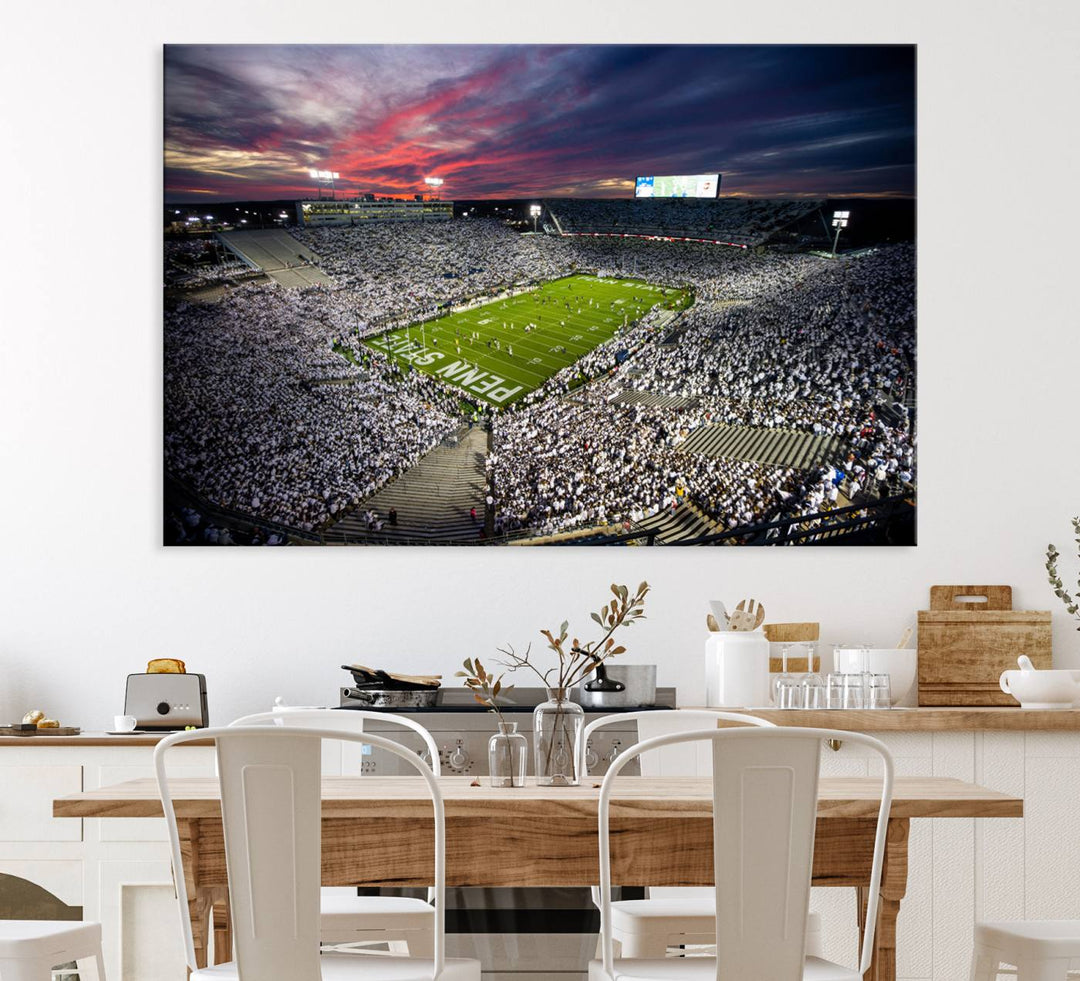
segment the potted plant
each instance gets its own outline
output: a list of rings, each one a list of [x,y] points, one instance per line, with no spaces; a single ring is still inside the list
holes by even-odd
[[[598,639],[584,644],[576,636],[568,641],[569,622],[563,620],[557,637],[551,630],[541,630],[549,648],[557,656],[557,664],[542,672],[531,659],[531,645],[520,655],[511,645],[498,649],[505,659],[500,664],[512,671],[527,669],[536,674],[548,691],[548,700],[534,709],[534,752],[538,785],[573,786],[580,782],[577,748],[584,722],[583,708],[570,699],[570,689],[584,679],[608,659],[625,652],[625,646],[616,646],[613,636],[618,630],[644,618],[644,602],[651,587],[643,581],[633,595],[625,585],[611,584],[612,600],[590,616],[602,628]]]

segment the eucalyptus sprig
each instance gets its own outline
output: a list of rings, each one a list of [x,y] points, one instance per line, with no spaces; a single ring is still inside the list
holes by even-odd
[[[462,663],[465,670],[456,672],[454,676],[465,678],[464,685],[472,691],[476,702],[488,706],[488,710],[496,715],[500,724],[504,721],[496,700],[500,695],[504,695],[513,689],[513,685],[501,685],[505,673],[495,677],[484,668],[479,658],[468,658]]]
[[[1075,596],[1066,590],[1063,582],[1058,573],[1058,561],[1060,554],[1054,545],[1050,544],[1047,550],[1047,557],[1046,568],[1049,582],[1056,596],[1062,601],[1068,614],[1080,620],[1080,577],[1078,577],[1078,591]],[[1073,517],[1072,522],[1078,553],[1080,553],[1080,517]]]
[[[643,581],[632,596],[625,585],[611,584],[610,589],[614,599],[589,616],[602,628],[603,633],[597,640],[583,644],[578,637],[569,638],[569,621],[562,621],[557,637],[551,630],[544,629],[540,631],[547,641],[547,647],[556,654],[558,661],[556,665],[542,672],[531,660],[531,644],[523,654],[518,654],[511,644],[498,649],[505,659],[498,663],[512,671],[522,669],[532,670],[545,686],[567,689],[581,681],[605,660],[625,652],[625,647],[616,645],[612,635],[623,626],[628,627],[645,616],[644,611],[645,598],[650,590],[648,583]],[[557,684],[552,686],[551,675],[556,672]]]

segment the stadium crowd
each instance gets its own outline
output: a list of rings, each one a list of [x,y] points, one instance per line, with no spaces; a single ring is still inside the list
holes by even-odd
[[[456,400],[426,375],[402,372],[397,366],[373,355],[361,369],[331,350],[348,316],[331,295],[316,288],[300,291],[251,286],[233,290],[219,304],[187,304],[165,314],[165,456],[167,469],[215,503],[307,531],[315,531],[344,509],[354,507],[394,476],[407,469],[457,427]]]
[[[495,431],[500,512],[511,526],[535,525],[550,530],[618,522],[680,503],[680,490],[728,528],[797,513],[809,513],[837,500],[839,483],[852,499],[914,482],[914,448],[906,416],[892,422],[878,417],[874,406],[902,398],[914,357],[914,249],[899,245],[838,264],[810,256],[740,256],[739,291],[721,285],[721,277],[700,278],[696,269],[681,269],[698,291],[698,301],[680,321],[677,344],[642,344],[609,381],[588,388],[576,405],[536,396],[529,407],[500,419]],[[842,466],[804,475],[676,451],[694,429],[711,424],[780,428],[836,436],[848,450]],[[680,396],[694,403],[682,409],[607,404],[625,388],[658,396]],[[734,294],[750,300],[734,305],[726,301]],[[598,461],[591,468],[582,453]]]
[[[727,528],[814,510],[836,499],[838,483],[849,493],[916,480],[913,437],[906,419],[879,418],[873,406],[904,398],[914,362],[914,249],[899,245],[837,262],[804,255],[763,254],[696,243],[520,235],[497,222],[469,219],[443,223],[298,230],[296,236],[318,254],[334,285],[289,291],[272,285],[239,287],[215,304],[183,304],[165,313],[166,464],[170,472],[217,504],[307,531],[318,531],[355,508],[453,432],[461,421],[459,393],[428,375],[403,369],[359,342],[390,320],[409,320],[448,303],[581,270],[692,287],[697,301],[678,323],[671,343],[656,343],[667,331],[660,309],[581,359],[491,421],[495,526],[548,532],[635,519],[691,500]],[[719,423],[794,429],[839,437],[847,458],[836,470],[796,471],[681,452],[680,445],[699,426]],[[691,400],[681,409],[618,402],[625,389]],[[598,380],[571,393],[584,376]]]

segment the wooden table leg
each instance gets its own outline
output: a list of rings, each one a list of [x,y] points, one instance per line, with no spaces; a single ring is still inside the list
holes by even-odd
[[[208,957],[211,907],[204,895],[197,895],[192,897],[189,892],[188,906],[196,964],[196,968],[206,968],[208,964]]]
[[[203,822],[194,819],[177,821],[183,867],[184,882],[187,895],[196,967],[207,968],[211,933],[214,938],[214,963],[224,963],[232,958],[231,921],[229,912],[227,886],[209,885],[203,882],[203,860],[200,838]]]
[[[227,888],[215,887],[212,891],[212,921],[214,937],[214,959],[216,964],[225,963],[232,960],[232,937],[231,918]]]
[[[874,952],[870,967],[865,976],[865,981],[896,981],[896,923],[901,901],[906,893],[909,819],[890,819],[887,831],[882,881],[874,939]],[[860,933],[865,930],[867,903],[869,896],[869,887],[861,887],[858,891],[858,909]]]

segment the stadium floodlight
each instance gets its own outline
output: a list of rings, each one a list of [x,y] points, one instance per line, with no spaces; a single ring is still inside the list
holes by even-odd
[[[542,213],[542,206],[538,204],[532,204],[529,208],[529,213],[533,220],[535,234],[537,230],[537,222],[538,218]]]
[[[441,187],[444,183],[444,179],[432,176],[424,178],[424,183],[432,187]]]
[[[850,211],[845,210],[843,211],[834,211],[832,222],[832,227],[836,230],[835,233],[832,251],[832,255],[835,259],[839,236],[842,229],[848,227],[850,216]]]
[[[312,168],[308,170],[309,176],[316,184],[318,191],[318,198],[322,199],[322,186],[329,186],[331,190],[331,198],[336,197],[334,183],[340,176],[339,172],[323,169]]]

